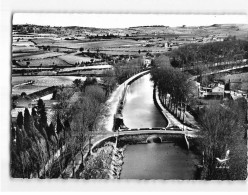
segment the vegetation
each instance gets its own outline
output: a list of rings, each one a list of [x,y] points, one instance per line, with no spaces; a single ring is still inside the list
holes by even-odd
[[[178,67],[180,68],[185,67],[189,67],[203,65],[211,66],[212,65],[221,65],[224,63],[228,64],[230,62],[238,63],[238,60],[248,59],[248,41],[237,40],[234,38],[230,38],[225,41],[221,42],[215,42],[203,44],[188,44],[178,48],[178,49],[172,51],[170,55],[171,59],[171,63],[173,67]]]
[[[87,79],[83,84],[80,79],[73,81],[74,85],[70,88],[61,87],[53,95],[53,99],[55,99],[59,102],[54,108],[55,114],[51,123],[48,125],[47,113],[44,103],[40,98],[37,103],[37,107],[32,109],[31,116],[28,109],[25,109],[24,115],[20,112],[18,115],[16,123],[12,125],[11,132],[11,176],[27,178],[36,177],[42,178],[47,177],[51,178],[60,176],[70,161],[74,161],[75,157],[78,153],[85,154],[85,146],[88,142],[90,132],[100,130],[97,126],[97,120],[99,115],[102,115],[102,105],[106,100],[106,92],[97,83],[95,79]],[[60,151],[62,155],[56,156],[55,154]],[[44,168],[46,164],[48,166]]]
[[[153,61],[152,65],[153,67],[151,71],[152,79],[153,80],[156,87],[158,88],[159,94],[160,99],[165,106],[175,113],[179,107],[179,104],[181,108],[180,111],[184,109],[183,108],[182,105],[187,103],[191,97],[191,84],[188,80],[188,76],[179,70],[172,67],[171,66],[170,64],[167,56],[161,56],[159,57]],[[181,112],[179,117],[181,117]]]
[[[86,167],[82,173],[81,178],[90,179],[109,179],[109,172],[112,159],[113,145],[112,143],[106,143],[104,147],[98,149],[97,152],[90,156],[88,162],[87,160],[85,168]]]
[[[204,161],[202,175],[202,179],[212,180],[215,179],[242,180],[246,179],[247,175],[247,154],[246,156],[247,148],[247,131],[247,121],[246,117],[247,107],[247,103],[245,99],[239,99],[235,101],[229,101],[225,103],[225,105],[214,104],[207,108],[201,112],[200,117],[201,131],[199,132],[201,149],[204,153]],[[228,169],[217,169],[216,167],[218,166],[216,158],[224,159],[227,150],[230,150],[230,159],[227,163]]]
[[[143,66],[142,60],[140,58],[136,58],[136,59],[131,60],[128,62],[121,62],[115,65],[115,73],[117,81],[120,85],[122,83],[129,78],[134,75],[141,71],[144,67]]]

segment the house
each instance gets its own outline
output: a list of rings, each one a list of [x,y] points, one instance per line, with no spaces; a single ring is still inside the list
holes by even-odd
[[[224,88],[225,88],[224,84],[218,83],[214,83],[212,84],[207,87],[201,87],[200,85],[199,92],[199,98],[223,98],[224,96]]]
[[[150,66],[151,64],[152,59],[149,57],[144,57],[143,59],[143,63],[146,68]]]

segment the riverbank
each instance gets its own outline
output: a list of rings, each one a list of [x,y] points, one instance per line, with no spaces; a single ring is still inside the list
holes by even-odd
[[[164,106],[166,105],[163,105],[159,97],[159,93],[157,89],[157,87],[155,87],[154,90],[154,100],[155,104],[158,108],[159,110],[168,121],[168,123],[167,127],[173,126],[177,126],[182,129],[185,129],[190,131],[194,131],[198,129],[199,129],[198,125],[195,120],[191,119],[190,121],[187,116],[190,116],[192,119],[193,115],[192,117],[186,110],[186,115],[184,120],[187,121],[184,123],[174,116],[175,115]],[[188,125],[191,124],[190,126]]]

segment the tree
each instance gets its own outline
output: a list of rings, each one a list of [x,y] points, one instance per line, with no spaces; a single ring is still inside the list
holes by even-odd
[[[21,95],[21,97],[25,97],[27,95],[26,92],[22,92]]]
[[[28,109],[26,108],[25,107],[24,114],[24,128],[27,133],[28,136],[30,137],[34,136],[32,134],[31,126],[30,122],[31,124],[31,117]]]
[[[106,85],[106,95],[108,95],[111,91],[112,93],[112,91],[116,85],[116,81],[115,72],[112,70],[106,70],[106,72],[105,70],[103,74],[104,76],[102,78],[104,85]]]
[[[56,127],[57,134],[61,134],[59,133],[62,132],[63,128],[63,126],[60,119],[59,114],[58,112],[57,117],[56,123],[57,125],[57,129]]]
[[[36,117],[37,116],[36,107],[35,109],[33,106],[32,111],[31,113],[32,117]]]
[[[38,100],[37,109],[37,113],[39,116],[39,124],[41,128],[46,128],[47,124],[47,118],[45,109],[45,105],[42,99],[40,99]]]
[[[18,112],[17,119],[16,123],[17,121],[17,126],[21,129],[23,125],[23,116],[22,112]]]
[[[81,90],[84,91],[86,90],[84,89],[88,86],[97,84],[97,82],[96,78],[89,77],[88,76],[81,87]]]
[[[80,47],[79,51],[82,52],[84,51],[84,48],[82,47]]]
[[[241,172],[246,172],[246,154],[245,150],[246,148],[245,139],[243,138],[244,132],[242,122],[239,115],[234,111],[241,107],[234,102],[226,106],[215,104],[210,105],[210,107],[205,109],[205,111],[201,113],[199,118],[202,129],[199,133],[200,137],[200,142],[203,152],[204,150],[205,162],[202,176],[204,180],[205,179],[225,179],[244,178],[244,173]],[[230,159],[230,168],[228,176],[232,178],[226,178],[226,176],[219,173],[216,169],[216,158],[219,157],[219,158],[224,156],[227,150],[231,150]],[[238,171],[241,174],[237,174]]]
[[[78,88],[78,86],[79,88],[82,83],[81,79],[75,79],[73,82],[74,85],[76,85],[74,86]]]

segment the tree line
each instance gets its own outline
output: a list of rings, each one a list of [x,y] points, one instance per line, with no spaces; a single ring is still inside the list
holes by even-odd
[[[192,86],[190,82],[188,80],[189,76],[177,69],[173,68],[170,64],[170,62],[168,56],[161,55],[153,60],[152,65],[151,74],[154,84],[158,89],[159,97],[163,105],[165,106],[177,116],[177,117],[182,118],[183,116],[182,110],[185,110],[184,107],[191,97],[191,92]],[[177,111],[179,107],[180,108],[180,112],[178,117]]]
[[[173,67],[183,68],[192,67],[199,65],[211,65],[215,64],[217,65],[221,65],[221,63],[230,62],[236,62],[239,60],[248,59],[248,41],[242,40],[238,40],[234,37],[230,37],[222,42],[214,42],[202,44],[188,44],[178,48],[172,51],[169,55],[171,59],[171,63]]]

